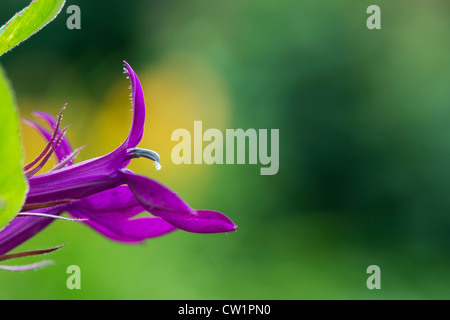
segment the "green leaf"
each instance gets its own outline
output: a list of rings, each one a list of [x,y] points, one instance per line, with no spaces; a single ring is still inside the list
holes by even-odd
[[[28,188],[23,172],[21,141],[19,131],[18,117],[14,104],[14,98],[10,84],[2,68],[0,66],[0,230],[19,212],[24,202],[26,193]]]
[[[64,5],[65,0],[33,0],[30,5],[19,12],[0,28],[0,56],[25,40],[44,27],[58,15]]]

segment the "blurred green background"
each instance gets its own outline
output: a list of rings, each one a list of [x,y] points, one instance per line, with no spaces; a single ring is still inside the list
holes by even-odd
[[[128,83],[122,73],[122,60],[127,59],[141,78],[147,102],[148,117],[142,146],[161,153],[163,169],[157,172],[148,160],[135,160],[130,167],[137,172],[151,176],[175,190],[195,208],[221,210],[240,226],[236,233],[212,235],[191,234],[181,231],[134,246],[111,242],[81,224],[58,221],[15,251],[69,244],[50,257],[57,265],[34,272],[20,273],[0,272],[0,299],[450,299],[450,89],[450,37],[450,3],[446,1],[271,0],[109,1],[68,0],[65,8],[74,3],[81,8],[82,30],[67,30],[66,21],[69,16],[64,10],[51,25],[0,59],[15,87],[21,117],[30,117],[33,109],[56,114],[64,103],[70,103],[62,121],[72,126],[67,134],[74,147],[88,145],[78,157],[79,161],[110,152],[125,139],[131,122]],[[174,165],[170,159],[172,130],[185,127],[193,133],[193,120],[203,120],[203,128],[280,129],[280,170],[276,176],[260,176],[259,165]],[[27,160],[36,156],[44,144],[38,135],[24,127],[22,136]],[[366,8],[373,3],[382,7],[382,30],[368,31]],[[29,0],[13,0],[0,2],[0,21],[7,21],[14,13],[29,4]],[[75,264],[81,267],[81,290],[66,289],[66,267]],[[373,263],[381,268],[381,290],[366,289],[366,268]]]

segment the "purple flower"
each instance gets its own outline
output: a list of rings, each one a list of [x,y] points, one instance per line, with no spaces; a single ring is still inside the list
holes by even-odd
[[[216,211],[195,210],[186,204],[177,194],[158,182],[147,177],[136,174],[126,168],[133,158],[144,157],[154,161],[159,170],[159,155],[154,151],[138,148],[144,131],[145,111],[144,97],[138,77],[129,65],[125,62],[125,70],[131,82],[133,109],[133,119],[131,129],[127,138],[118,148],[106,155],[75,164],[74,159],[80,149],[73,151],[65,135],[66,128],[60,129],[60,125],[62,110],[57,120],[43,112],[34,112],[35,115],[45,120],[54,130],[50,131],[32,120],[25,121],[36,129],[48,140],[48,145],[37,159],[24,168],[30,189],[21,212],[0,233],[0,262],[4,254],[25,241],[49,225],[57,217],[66,211],[73,217],[82,221],[103,235],[117,241],[132,243],[137,243],[147,239],[163,235],[178,229],[196,233],[217,233],[234,231],[237,227],[226,215]],[[48,172],[36,175],[53,153],[59,162],[57,166]],[[152,216],[132,218],[147,210]]]

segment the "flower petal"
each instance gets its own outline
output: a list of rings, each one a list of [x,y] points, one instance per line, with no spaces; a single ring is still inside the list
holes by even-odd
[[[124,186],[119,186],[112,189],[95,194],[78,201],[79,204],[88,211],[95,212],[96,216],[120,216],[124,219],[128,219],[137,215],[145,210],[128,187],[123,185]]]
[[[117,170],[126,167],[130,161],[126,159],[127,149],[135,147],[140,141],[142,137],[144,129],[145,113],[145,104],[142,89],[136,74],[128,64],[124,62],[126,66],[125,70],[130,78],[132,87],[133,109],[133,120],[129,135],[122,145],[107,155],[39,175],[33,177],[29,179],[30,190],[27,196],[26,205],[47,202],[71,199],[79,199],[117,186],[122,184]],[[51,116],[41,112],[36,112],[35,114],[42,117],[50,123],[52,120]]]
[[[217,233],[234,231],[237,227],[229,218],[220,212],[212,211],[197,211],[191,208],[175,193],[158,182],[143,176],[135,174],[129,170],[122,170],[126,182],[138,200],[145,209],[154,215],[160,217],[180,229],[191,232],[198,233]]]
[[[31,217],[16,217],[4,228],[0,232],[0,255],[2,255],[13,249],[38,233],[55,220],[43,217]],[[43,209],[39,209],[34,212],[36,212],[54,215],[59,215],[66,209],[67,205],[62,205]]]
[[[145,103],[143,91],[139,80],[136,74],[129,64],[124,61],[125,66],[124,70],[130,78],[132,93],[133,115],[133,120],[131,129],[129,134],[128,141],[128,148],[132,148],[137,146],[143,137],[145,120]]]
[[[28,182],[30,187],[25,204],[28,205],[54,201],[73,199],[79,199],[117,186],[123,183],[118,171],[126,154],[126,146],[123,145],[107,155],[82,162],[66,167],[31,177]]]
[[[89,219],[84,222],[98,232],[111,239],[118,241],[131,243],[140,242],[146,239],[163,235],[178,229],[161,218],[155,217],[143,217],[135,219],[130,219],[145,210],[137,200],[134,195],[127,186],[120,186],[115,188],[87,197],[73,204],[69,209],[69,213],[76,218],[84,218]]]

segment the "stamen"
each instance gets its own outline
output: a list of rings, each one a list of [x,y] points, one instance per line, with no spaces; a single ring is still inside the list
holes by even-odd
[[[24,167],[24,171],[28,170],[38,163],[47,153],[52,145],[53,142],[59,132],[59,128],[62,117],[62,113],[65,109],[67,105],[68,104],[65,104],[60,111],[58,118],[58,119],[55,125],[53,134],[47,145],[39,156],[33,161]],[[33,127],[34,127],[33,121],[24,118],[24,122],[29,125]]]
[[[69,155],[62,161],[49,171],[52,171],[60,169],[67,165],[68,163],[73,161],[74,159],[78,154],[81,150],[85,148],[85,146],[84,146],[77,149]]]
[[[49,249],[36,250],[10,254],[0,256],[0,261],[10,260],[10,259],[26,257],[30,256],[34,256],[46,254],[60,249],[66,245],[65,244]]]
[[[33,270],[39,269],[54,264],[54,261],[50,260],[45,260],[43,261],[27,265],[14,266],[0,265],[0,270],[4,270],[8,271],[19,272]]]
[[[56,215],[47,214],[41,213],[25,212],[21,212],[17,214],[17,217],[29,217],[27,216],[35,217],[39,217],[46,218],[63,220],[67,221],[78,222],[83,222],[88,220],[90,219],[85,219],[69,218]]]
[[[51,149],[47,154],[44,159],[40,162],[38,166],[37,166],[33,169],[25,172],[25,176],[26,178],[30,178],[42,169],[42,168],[47,162],[57,147],[60,141],[64,135],[66,131],[70,126],[70,125],[66,127],[65,127],[61,133],[58,137],[56,141],[53,145]]]
[[[22,212],[39,209],[51,207],[55,206],[60,205],[68,204],[79,200],[72,199],[68,199],[66,200],[55,201],[49,202],[41,203],[25,205],[22,208]]]
[[[126,155],[125,160],[130,160],[130,159],[143,157],[151,160],[155,162],[156,171],[157,170],[159,170],[163,167],[159,164],[160,160],[160,157],[158,153],[154,151],[146,149],[135,147],[137,148],[132,148],[127,150],[127,154]]]

